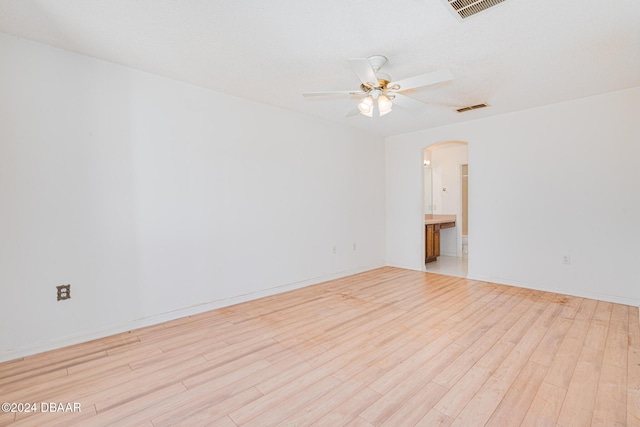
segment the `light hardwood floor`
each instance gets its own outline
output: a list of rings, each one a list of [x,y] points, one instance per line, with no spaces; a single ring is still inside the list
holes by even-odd
[[[522,425],[597,426],[640,425],[640,339],[638,308],[610,303],[457,278],[386,267],[353,276],[6,363],[0,364],[0,394],[2,402],[80,402],[81,413],[0,413],[0,425],[164,426],[169,425],[263,426],[346,425],[351,426]]]

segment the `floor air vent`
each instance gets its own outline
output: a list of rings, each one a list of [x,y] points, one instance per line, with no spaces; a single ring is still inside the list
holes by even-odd
[[[454,13],[461,19],[465,19],[505,1],[506,0],[445,0],[453,10]]]
[[[477,109],[488,107],[489,105],[485,103],[480,103],[482,104],[479,104],[471,106],[463,107],[456,110],[459,114],[460,113]]]

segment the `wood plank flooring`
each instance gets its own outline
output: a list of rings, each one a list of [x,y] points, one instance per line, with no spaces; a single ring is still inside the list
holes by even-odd
[[[640,426],[640,335],[638,308],[617,304],[426,273],[386,267],[345,278],[6,363],[0,364],[0,399],[4,402],[36,402],[39,411],[28,413],[0,413],[0,425],[33,426],[172,426],[304,426],[308,425],[345,426]],[[81,412],[41,412],[40,402],[81,403]]]

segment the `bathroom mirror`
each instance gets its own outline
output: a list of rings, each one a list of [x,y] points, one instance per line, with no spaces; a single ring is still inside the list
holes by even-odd
[[[424,214],[433,214],[432,189],[432,170],[429,166],[425,165],[423,170],[424,180]]]

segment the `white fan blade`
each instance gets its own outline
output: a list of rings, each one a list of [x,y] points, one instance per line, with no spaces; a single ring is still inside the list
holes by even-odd
[[[367,85],[371,83],[377,86],[378,80],[373,69],[370,64],[368,59],[364,58],[358,58],[354,59],[348,59],[349,63],[352,70],[358,77],[363,84]]]
[[[346,118],[356,116],[361,113],[360,112],[358,108],[356,107],[348,112],[345,116]]]
[[[303,96],[308,97],[325,96],[346,95],[358,95],[364,93],[361,91],[327,91],[323,92],[307,92],[302,94]]]
[[[439,83],[453,80],[454,77],[450,70],[445,69],[437,71],[419,75],[389,83],[388,88],[398,84],[400,87],[399,91],[402,91],[420,87],[427,86]]]
[[[429,104],[423,102],[407,96],[398,93],[394,93],[395,97],[392,101],[393,104],[396,104],[402,107],[415,109],[419,108],[423,108]]]

